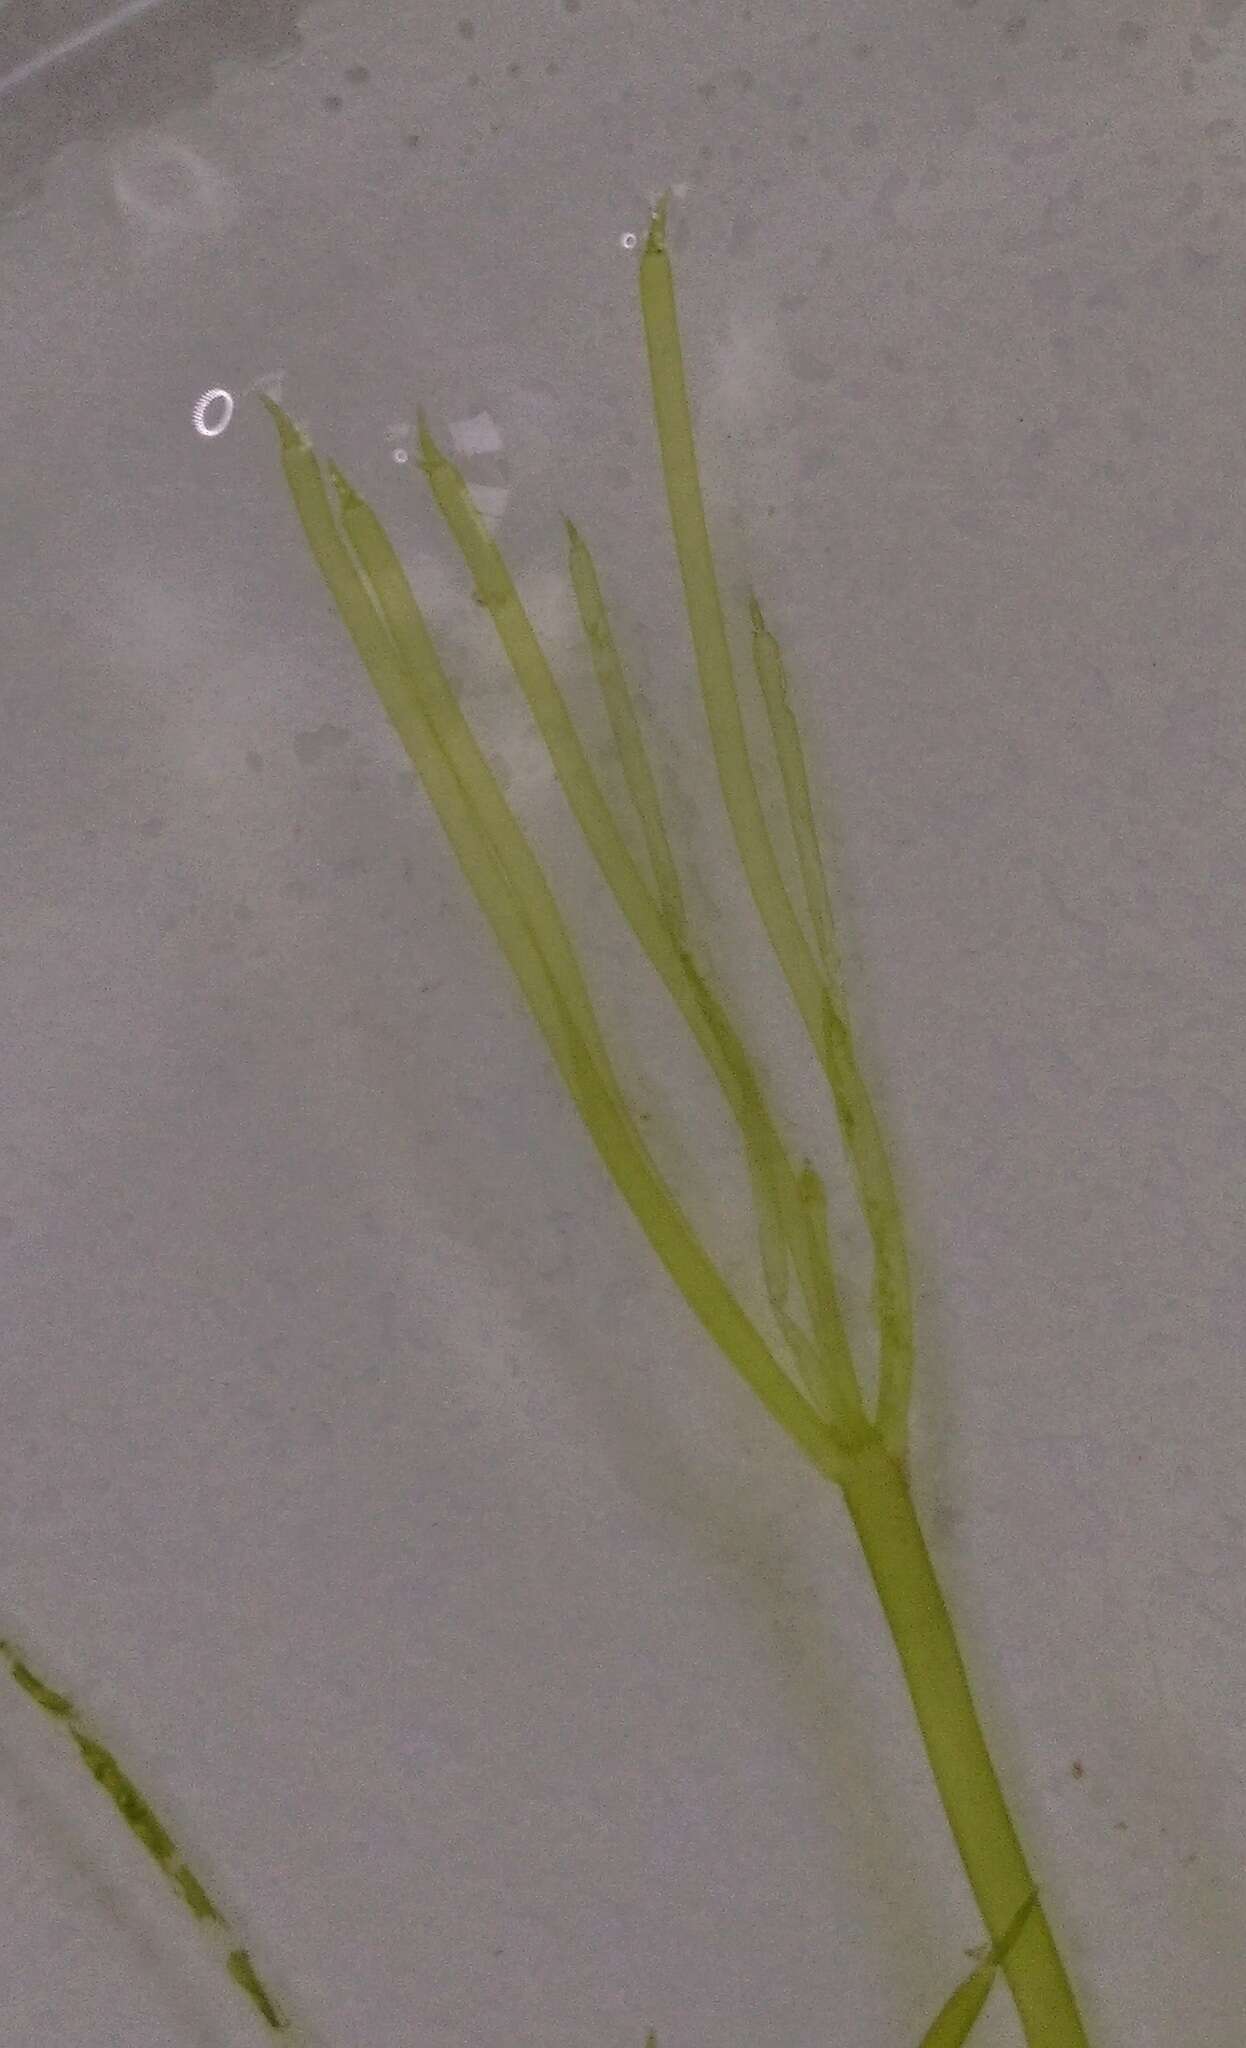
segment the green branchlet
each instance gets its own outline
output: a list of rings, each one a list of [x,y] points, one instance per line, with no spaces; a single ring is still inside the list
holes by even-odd
[[[228,1921],[184,1859],[168,1829],[109,1750],[88,1730],[72,1700],[37,1676],[11,1639],[2,1639],[0,1649],[18,1686],[46,1713],[58,1722],[74,1745],[87,1770],[113,1804],[128,1828],[153,1860],[218,1951],[227,1973],[244,1993],[269,2033],[289,2034],[291,2023],[261,1979],[247,1949],[241,1945]]]

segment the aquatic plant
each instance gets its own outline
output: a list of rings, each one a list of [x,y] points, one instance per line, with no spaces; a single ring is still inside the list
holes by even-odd
[[[0,1639],[0,1651],[18,1685],[69,1737],[94,1780],[110,1798],[124,1821],[169,1881],[257,2015],[270,2032],[289,2032],[292,2023],[262,1981],[248,1952],[228,1920],[186,1862],[172,1835],[113,1755],[95,1736],[72,1699],[51,1687],[32,1670],[26,1657],[12,1639]]]
[[[278,431],[286,480],[321,575],[530,1007],[595,1146],[661,1261],[719,1348],[820,1473],[840,1487],[884,1609],[955,1843],[1013,1997],[1031,2048],[1082,2048],[1086,2038],[1075,2000],[984,1741],[952,1625],[910,1497],[905,1462],[914,1347],[912,1305],[901,1211],[882,1133],[856,1057],[804,758],[779,647],[754,596],[750,602],[753,661],[776,755],[801,886],[803,921],[785,881],[753,772],[703,504],[680,342],[664,198],[653,214],[639,263],[640,299],[662,471],[700,688],[722,797],[751,894],[830,1091],[873,1251],[873,1310],[879,1333],[876,1407],[867,1413],[842,1318],[827,1231],[825,1189],[811,1161],[793,1164],[747,1052],[690,941],[675,860],[593,561],[580,532],[567,522],[570,578],[653,873],[644,877],[610,808],[503,556],[461,476],[418,415],[421,462],[435,502],[461,554],[548,750],[556,776],[616,901],[703,1051],[738,1125],[753,1194],[764,1288],[791,1359],[782,1362],[727,1284],[656,1165],[622,1093],[573,946],[543,873],[459,707],[416,599],[380,521],[334,463],[326,465],[334,501],[310,440],[273,399],[265,399]],[[804,1310],[791,1306],[793,1276]]]
[[[755,1213],[760,1273],[783,1351],[772,1345],[732,1291],[655,1162],[621,1087],[570,935],[544,873],[460,707],[400,561],[374,512],[332,461],[322,466],[307,434],[267,395],[286,481],[316,565],[528,1004],[598,1153],[667,1272],[722,1353],[818,1472],[841,1490],[888,1624],[942,1804],[990,1941],[924,2035],[924,2048],[959,2048],[1002,1970],[1030,2048],[1088,2048],[1078,2006],[983,1737],[956,1636],[911,1498],[906,1464],[915,1332],[903,1221],[885,1140],[857,1059],[806,765],[781,652],[755,596],[749,600],[753,670],[774,752],[799,891],[789,890],[754,774],[703,504],[680,342],[664,198],[653,213],[639,263],[640,296],[660,459],[696,668],[720,788],[747,885],[829,1091],[871,1247],[878,1347],[875,1401],[866,1404],[842,1315],[822,1180],[809,1158],[793,1159],[748,1052],[691,940],[678,867],[595,565],[580,531],[566,522],[569,576],[651,873],[638,864],[604,793],[510,572],[462,477],[419,416],[420,465],[542,737],[559,783],[612,894],[714,1073],[738,1129]],[[225,1926],[132,1783],[9,1644],[0,1644],[27,1695],[64,1722],[89,1768],[203,1924]],[[227,1964],[270,2030],[289,2028],[232,1936]]]

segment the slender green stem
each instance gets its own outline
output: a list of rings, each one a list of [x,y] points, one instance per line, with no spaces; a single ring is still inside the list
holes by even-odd
[[[985,1742],[952,1625],[900,1464],[881,1442],[857,1453],[840,1485],[890,1628],[943,1806],[967,1875],[992,1940],[1002,1944],[1014,1913],[1036,1889]],[[1037,1904],[1002,1963],[1030,2048],[1089,2048],[1074,1995],[1041,1904]]]
[[[1017,1910],[1002,1940],[989,1945],[985,1958],[955,1989],[922,2039],[920,2048],[961,2048],[983,2007],[1001,1964],[1012,1948],[1036,1903],[1037,1891],[1036,1887]]]
[[[822,978],[792,905],[753,777],[702,498],[676,316],[673,274],[665,241],[665,200],[653,215],[640,267],[640,294],[663,475],[695,658],[719,780],[745,874],[775,952],[805,1021],[820,1059]]]
[[[791,822],[806,905],[815,936],[820,964],[829,986],[840,988],[840,965],[826,880],[800,736],[791,708],[785,671],[777,641],[766,627],[758,600],[751,596],[749,606],[753,632],[754,664],[769,722]]]
[[[831,1083],[842,1133],[854,1170],[858,1194],[874,1246],[871,1306],[879,1333],[878,1392],[875,1419],[885,1442],[897,1457],[905,1456],[915,1351],[914,1326],[906,1244],[898,1195],[875,1110],[857,1061],[846,1011],[835,1006],[828,990],[822,994],[823,1067]]]
[[[628,790],[640,821],[664,915],[677,942],[686,944],[686,913],[680,881],[662,815],[658,793],[608,617],[596,568],[586,542],[570,520],[566,520],[570,577]]]
[[[109,1750],[90,1732],[72,1699],[39,1678],[11,1639],[0,1640],[0,1654],[8,1663],[13,1677],[28,1697],[58,1724],[74,1744],[83,1763],[148,1855],[152,1858],[199,1925],[202,1935],[217,1949],[227,1973],[251,2003],[252,2009],[270,2033],[289,2034],[292,2024],[261,1979],[250,1956],[225,1917],[187,1863],[168,1829]]]

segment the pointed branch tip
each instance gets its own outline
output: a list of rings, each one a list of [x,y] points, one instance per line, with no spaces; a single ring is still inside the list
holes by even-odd
[[[646,255],[664,253],[666,246],[666,229],[667,215],[670,193],[668,188],[660,197],[651,213],[649,228],[644,251]]]
[[[417,432],[421,453],[422,464],[426,469],[432,464],[443,460],[442,454],[433,438],[424,409],[421,405],[416,412]]]

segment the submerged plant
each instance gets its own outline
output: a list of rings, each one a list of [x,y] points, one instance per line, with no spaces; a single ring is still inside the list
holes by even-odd
[[[465,483],[418,415],[422,468],[547,747],[559,782],[610,889],[709,1062],[738,1126],[752,1190],[764,1287],[789,1356],[781,1360],[730,1289],[656,1165],[621,1091],[567,930],[542,872],[460,710],[399,560],[375,515],[333,462],[327,465],[332,498],[310,440],[270,398],[286,478],[313,555],[365,667],[419,775],[597,1149],[661,1261],[719,1348],[820,1473],[840,1488],[879,1592],[949,1824],[992,1943],[988,1959],[954,1995],[926,2038],[942,2043],[964,2039],[997,1965],[1005,1972],[1030,2048],[1086,2048],[1079,2011],[983,1738],[955,1635],[911,1500],[905,1464],[914,1343],[908,1264],[899,1202],[880,1127],[855,1054],[804,759],[779,648],[754,597],[750,602],[753,662],[774,745],[800,880],[800,910],[788,890],[755,782],[703,506],[679,336],[663,199],[653,215],[639,264],[640,298],[660,456],[695,661],[720,788],[749,888],[833,1099],[873,1252],[872,1306],[879,1338],[876,1406],[867,1412],[840,1312],[822,1181],[809,1160],[795,1164],[768,1108],[758,1074],[690,942],[676,865],[593,562],[581,534],[567,522],[570,578],[648,855],[651,879],[638,866],[607,802],[508,568]]]
[[[114,1804],[124,1821],[170,1882],[266,2028],[273,2032],[289,2032],[291,2023],[261,1979],[248,1952],[224,1915],[185,1861],[171,1834],[112,1754],[90,1730],[73,1701],[37,1676],[14,1641],[0,1638],[0,1651],[17,1683],[70,1737],[88,1771]]]
[[[600,785],[503,557],[463,481],[419,415],[421,467],[547,747],[556,776],[615,899],[706,1058],[737,1125],[754,1205],[761,1279],[785,1352],[774,1349],[730,1288],[653,1159],[618,1081],[572,941],[546,877],[461,711],[399,560],[377,517],[332,461],[322,467],[308,437],[270,397],[285,476],[315,562],[529,1006],[597,1150],[662,1263],[715,1343],[817,1470],[841,1490],[888,1622],[941,1800],[990,1940],[923,2037],[923,2048],[959,2048],[1003,1971],[1030,2048],[1088,2048],[1083,2022],[984,1740],[957,1642],[909,1492],[906,1447],[915,1339],[904,1227],[887,1149],[856,1055],[804,757],[780,650],[755,597],[749,599],[753,666],[775,754],[799,885],[797,901],[786,883],[753,772],[703,505],[679,338],[664,198],[653,214],[639,264],[640,297],[661,463],[695,661],[719,784],[747,884],[829,1090],[871,1244],[878,1353],[876,1400],[866,1406],[841,1312],[822,1180],[809,1159],[794,1160],[770,1110],[756,1069],[691,941],[677,865],[593,560],[581,534],[566,522],[570,579],[651,873],[637,864]],[[131,1782],[75,1719],[73,1709],[2,1642],[15,1677],[32,1699],[64,1723],[93,1773],[201,1921],[215,1932],[226,1925]],[[233,1937],[226,1937],[227,1966],[271,2031],[289,2026]]]

